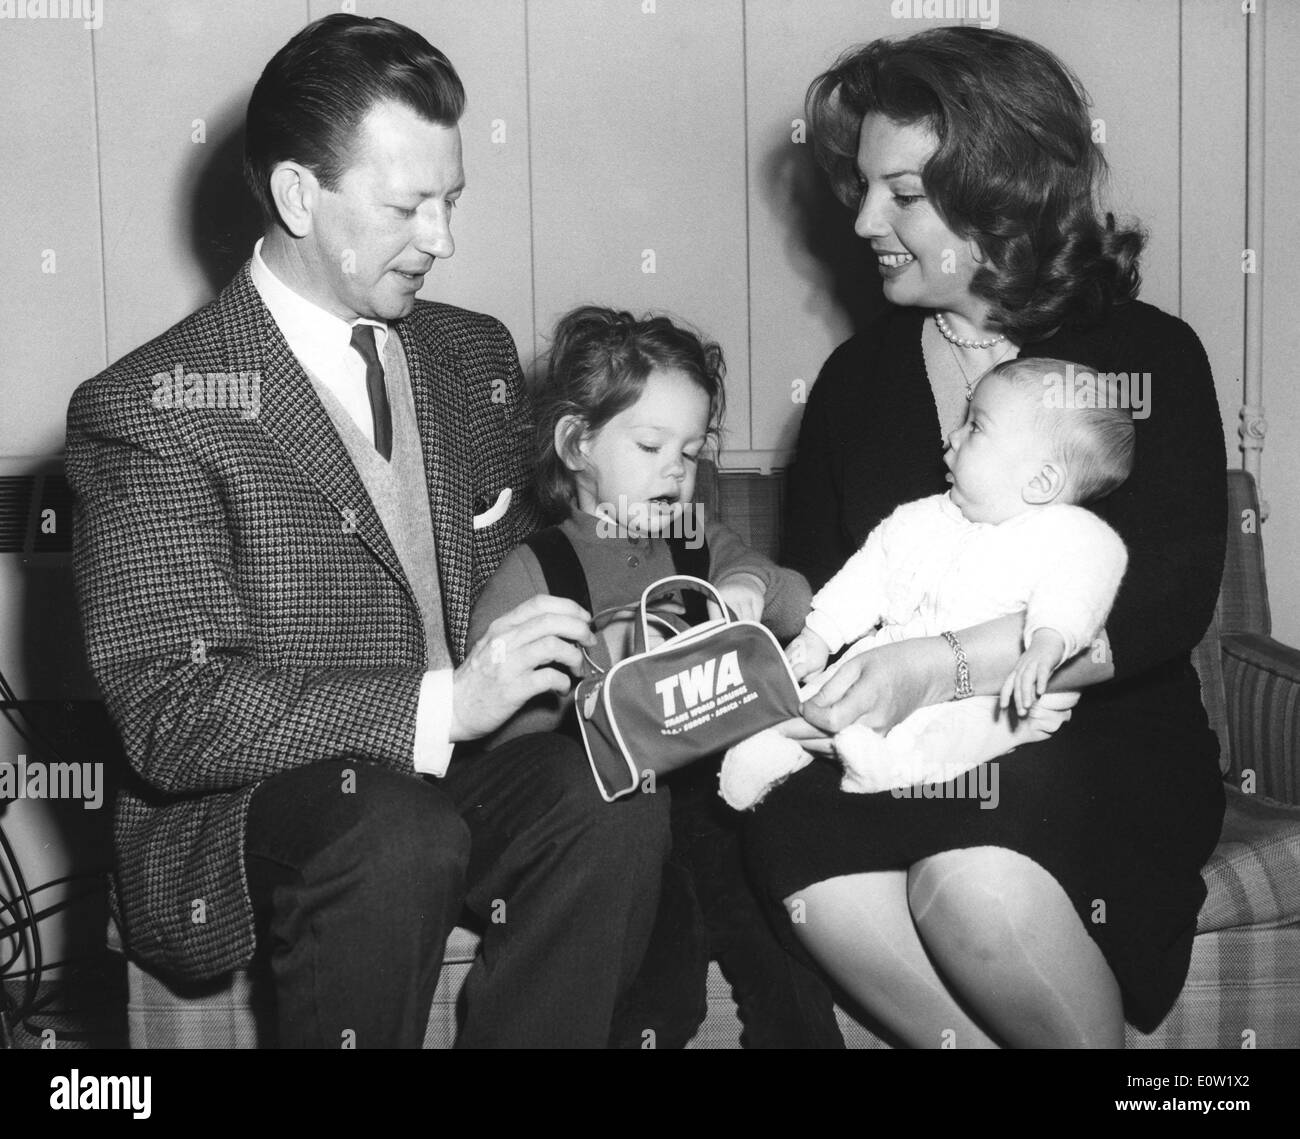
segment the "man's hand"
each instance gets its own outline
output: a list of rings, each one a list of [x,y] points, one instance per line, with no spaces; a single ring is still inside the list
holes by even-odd
[[[724,601],[740,620],[761,621],[765,600],[766,589],[761,579],[752,574],[738,573],[729,576],[716,586],[718,592]],[[715,602],[708,601],[708,610],[710,618],[715,620],[722,617]]]
[[[546,691],[568,694],[574,677],[583,674],[582,645],[591,646],[596,640],[589,627],[589,614],[573,601],[539,594],[492,622],[464,661],[453,673],[452,712],[450,739],[452,743],[480,738],[497,729],[531,698]]]
[[[801,681],[807,677],[825,669],[829,656],[829,646],[821,637],[810,629],[806,628],[785,648],[785,654],[796,680]]]
[[[884,734],[919,708],[949,699],[952,694],[952,654],[941,638],[918,638],[876,647],[841,661],[819,692],[803,705],[802,713],[809,723],[833,735],[855,721]]]
[[[1055,668],[1062,662],[1066,643],[1059,633],[1050,629],[1037,629],[1031,637],[1029,646],[1019,659],[1001,688],[998,707],[1006,709],[1014,695],[1017,713],[1023,718],[1043,694]]]

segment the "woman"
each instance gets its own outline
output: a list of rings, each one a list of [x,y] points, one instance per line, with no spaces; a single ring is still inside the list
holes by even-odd
[[[1131,394],[1147,398],[1135,411],[1138,460],[1129,481],[1095,509],[1126,541],[1130,563],[1101,645],[1058,668],[1051,690],[1085,689],[1071,721],[1052,737],[997,760],[997,799],[845,794],[832,764],[813,764],[770,795],[753,817],[748,841],[755,870],[789,911],[796,936],[831,975],[902,1042],[918,1046],[1123,1046],[1125,1018],[1148,1030],[1163,1018],[1183,985],[1203,887],[1198,870],[1216,843],[1224,807],[1215,736],[1208,727],[1189,654],[1210,620],[1222,570],[1226,503],[1222,427],[1205,351],[1185,323],[1136,300],[1142,234],[1100,216],[1095,202],[1106,165],[1090,134],[1086,94],[1062,63],[1040,46],[1005,32],[953,27],[857,48],[812,84],[808,99],[819,161],[857,212],[855,229],[875,254],[889,307],[869,329],[842,345],[826,362],[806,409],[791,481],[786,539],[789,561],[819,588],[896,505],[944,490],[943,439],[962,424],[969,394],[986,369],[1017,354],[1079,361],[1101,372],[1129,373]],[[954,698],[963,655],[973,693],[996,694],[1019,654],[1023,617],[1009,617],[937,637],[878,647],[852,661],[804,712],[816,729],[832,732],[857,719],[885,731],[919,707]]]

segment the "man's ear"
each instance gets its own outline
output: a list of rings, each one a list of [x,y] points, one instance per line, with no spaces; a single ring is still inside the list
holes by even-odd
[[[319,184],[312,171],[297,163],[288,160],[277,163],[271,173],[269,182],[272,198],[279,216],[285,226],[296,237],[304,237],[311,231],[313,211],[319,198]]]
[[[1038,471],[1029,481],[1022,490],[1022,497],[1025,502],[1034,505],[1045,505],[1054,501],[1064,492],[1068,478],[1066,468],[1059,462],[1050,460],[1043,463]]]
[[[563,417],[557,422],[554,433],[554,446],[559,458],[570,471],[578,472],[587,468],[586,454],[587,440],[586,421],[578,414],[570,414]]]

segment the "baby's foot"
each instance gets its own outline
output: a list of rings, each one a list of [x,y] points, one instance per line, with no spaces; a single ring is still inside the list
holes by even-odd
[[[844,770],[841,786],[842,791],[854,793],[876,793],[893,788],[900,774],[889,761],[888,749],[882,735],[860,724],[853,723],[835,735],[835,748]]]
[[[812,761],[812,756],[795,740],[783,735],[774,728],[769,728],[729,749],[719,772],[719,795],[735,810],[752,809],[776,786]]]

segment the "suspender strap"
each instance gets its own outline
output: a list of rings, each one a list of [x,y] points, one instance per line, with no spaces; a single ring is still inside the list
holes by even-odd
[[[535,533],[525,541],[539,561],[546,581],[548,594],[576,601],[584,610],[591,611],[591,600],[586,577],[579,558],[571,542],[558,526],[551,526]]]
[[[576,551],[570,541],[559,526],[551,526],[532,535],[525,541],[538,560],[550,594],[572,600],[591,612],[591,600],[586,576]],[[702,535],[697,546],[689,547],[683,537],[668,537],[675,572],[709,580],[710,554]],[[688,623],[694,626],[707,620],[706,598],[695,590],[685,590],[682,595]]]
[[[710,554],[704,536],[700,532],[698,546],[691,548],[681,536],[669,536],[667,540],[670,548],[676,573],[709,580]],[[682,592],[686,621],[692,626],[702,623],[708,619],[706,597],[692,588]]]

